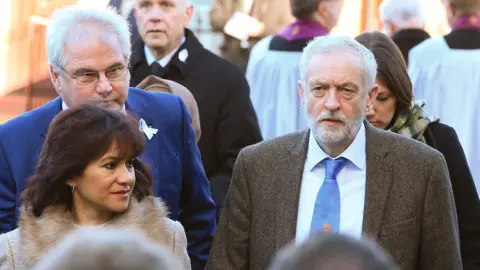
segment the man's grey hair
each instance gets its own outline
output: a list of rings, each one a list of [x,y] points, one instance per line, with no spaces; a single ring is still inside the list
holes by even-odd
[[[128,23],[122,16],[118,14],[115,8],[111,7],[96,7],[76,5],[72,5],[54,12],[47,27],[46,36],[46,40],[48,60],[49,64],[55,67],[63,67],[67,64],[67,60],[65,56],[65,48],[70,43],[80,42],[87,43],[94,37],[100,37],[113,36],[117,38],[121,46],[123,55],[128,65],[131,53],[130,34],[130,28]]]
[[[319,54],[326,54],[334,52],[344,52],[351,53],[358,56],[361,63],[361,67],[364,75],[364,83],[367,90],[368,91],[372,90],[372,86],[374,85],[377,73],[377,63],[373,54],[364,46],[351,37],[341,36],[333,36],[329,35],[315,38],[304,48],[300,63],[300,78],[305,88],[307,84],[307,75],[309,62],[314,55]]]
[[[305,243],[298,246],[290,245],[281,250],[276,256],[269,269],[272,270],[335,270],[339,269],[346,270],[401,270],[392,261],[390,257],[376,244],[372,241],[366,239],[358,240],[348,236],[336,234],[322,233],[312,235]]]
[[[394,25],[398,27],[406,27],[410,26],[414,22],[416,27],[423,27],[425,23],[424,16],[421,4],[419,0],[383,0],[379,8],[379,16],[382,21],[391,20]]]
[[[174,270],[181,269],[180,263],[175,258],[173,252],[163,246],[161,246],[148,239],[139,232],[133,229],[86,228],[78,230],[66,237],[57,245],[48,252],[33,270],[53,270],[76,269],[101,270],[129,270],[133,269],[152,270]]]

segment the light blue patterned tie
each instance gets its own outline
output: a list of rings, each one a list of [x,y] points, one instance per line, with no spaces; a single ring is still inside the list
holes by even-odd
[[[319,231],[332,232],[339,232],[340,218],[340,193],[336,177],[345,164],[346,159],[342,158],[335,159],[327,158],[322,161],[325,165],[325,177],[324,182],[319,191],[316,198],[310,231],[311,233]]]

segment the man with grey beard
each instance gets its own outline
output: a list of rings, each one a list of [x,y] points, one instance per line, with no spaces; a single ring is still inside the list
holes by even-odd
[[[376,97],[378,87],[375,83],[377,65],[371,52],[352,38],[326,36],[316,38],[304,49],[300,64],[301,77],[298,86],[309,129],[269,140],[245,148],[240,154],[235,165],[233,176],[206,269],[266,269],[276,252],[291,241],[301,244],[315,231],[345,234],[358,238],[367,237],[379,243],[402,269],[462,269],[459,245],[457,217],[445,159],[439,152],[421,143],[399,135],[377,129],[364,121],[367,104]]]

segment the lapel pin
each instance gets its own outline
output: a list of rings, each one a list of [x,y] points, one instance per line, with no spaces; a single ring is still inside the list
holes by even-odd
[[[178,56],[178,57],[181,62],[185,62],[189,55],[187,49],[182,49],[184,50],[181,50]]]

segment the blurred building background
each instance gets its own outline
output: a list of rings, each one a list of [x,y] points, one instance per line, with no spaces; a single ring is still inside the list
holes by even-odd
[[[49,17],[56,8],[76,3],[91,5],[106,5],[109,0],[0,0],[0,123],[31,109],[35,108],[47,102],[56,96],[49,79],[48,67],[45,44],[45,28]],[[378,17],[378,7],[382,0],[345,0],[345,6],[338,26],[334,29],[333,34],[355,36],[361,32],[382,29]],[[213,0],[192,0],[196,9],[190,28],[197,34],[204,46],[218,54],[218,47],[222,40],[222,35],[211,33],[209,23],[208,12]],[[425,7],[427,22],[427,29],[433,36],[445,34],[450,30],[446,24],[445,13],[441,4],[441,0],[422,0]]]

